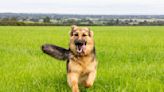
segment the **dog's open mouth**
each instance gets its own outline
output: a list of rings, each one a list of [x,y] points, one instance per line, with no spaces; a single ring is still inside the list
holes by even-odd
[[[84,51],[86,47],[86,42],[85,41],[83,42],[77,42],[75,43],[77,52],[80,53],[84,52]]]

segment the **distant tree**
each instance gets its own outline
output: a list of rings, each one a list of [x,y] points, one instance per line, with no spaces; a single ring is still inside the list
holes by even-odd
[[[118,24],[119,24],[119,19],[116,19],[115,23]]]
[[[87,22],[89,20],[87,18],[83,18],[82,17],[81,22]]]
[[[147,23],[147,20],[144,20],[144,23]]]
[[[129,22],[133,22],[133,20],[131,18]]]
[[[47,15],[44,19],[43,17],[43,22],[46,23],[50,23],[50,19]]]
[[[88,20],[89,25],[93,25],[95,23],[91,20]]]
[[[76,24],[76,20],[74,19],[69,19],[71,20],[67,20],[67,24],[71,24],[69,25],[73,24]]]
[[[17,22],[17,18],[15,17],[11,17],[10,20],[10,22]]]
[[[4,18],[0,21],[5,22],[6,22],[10,20],[9,18]]]

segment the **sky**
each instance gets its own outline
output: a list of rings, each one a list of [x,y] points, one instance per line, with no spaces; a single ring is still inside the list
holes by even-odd
[[[164,0],[3,0],[1,1],[0,2],[0,13],[10,13],[8,12],[15,13],[50,13],[69,14],[91,14],[102,15],[100,14],[107,15],[129,15],[127,14],[134,15],[158,15],[163,14],[164,16]]]

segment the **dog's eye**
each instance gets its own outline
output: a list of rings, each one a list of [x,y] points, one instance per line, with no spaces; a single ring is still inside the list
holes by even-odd
[[[78,34],[74,34],[74,36],[78,36]]]
[[[84,37],[88,35],[84,34],[82,36]]]

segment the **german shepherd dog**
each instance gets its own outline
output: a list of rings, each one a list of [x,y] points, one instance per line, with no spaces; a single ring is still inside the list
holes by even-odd
[[[84,28],[78,27],[74,25],[73,27],[72,25],[72,29],[70,33],[70,38],[69,49],[64,49],[64,48],[49,44],[46,44],[42,46],[42,48],[43,52],[51,56],[57,58],[55,59],[63,60],[67,60],[67,80],[68,84],[72,90],[72,92],[79,92],[78,83],[79,85],[79,83],[83,85],[87,88],[91,87],[93,85],[96,75],[96,71],[97,65],[95,48],[94,43],[93,35],[93,31],[92,31],[88,28],[82,27]]]

